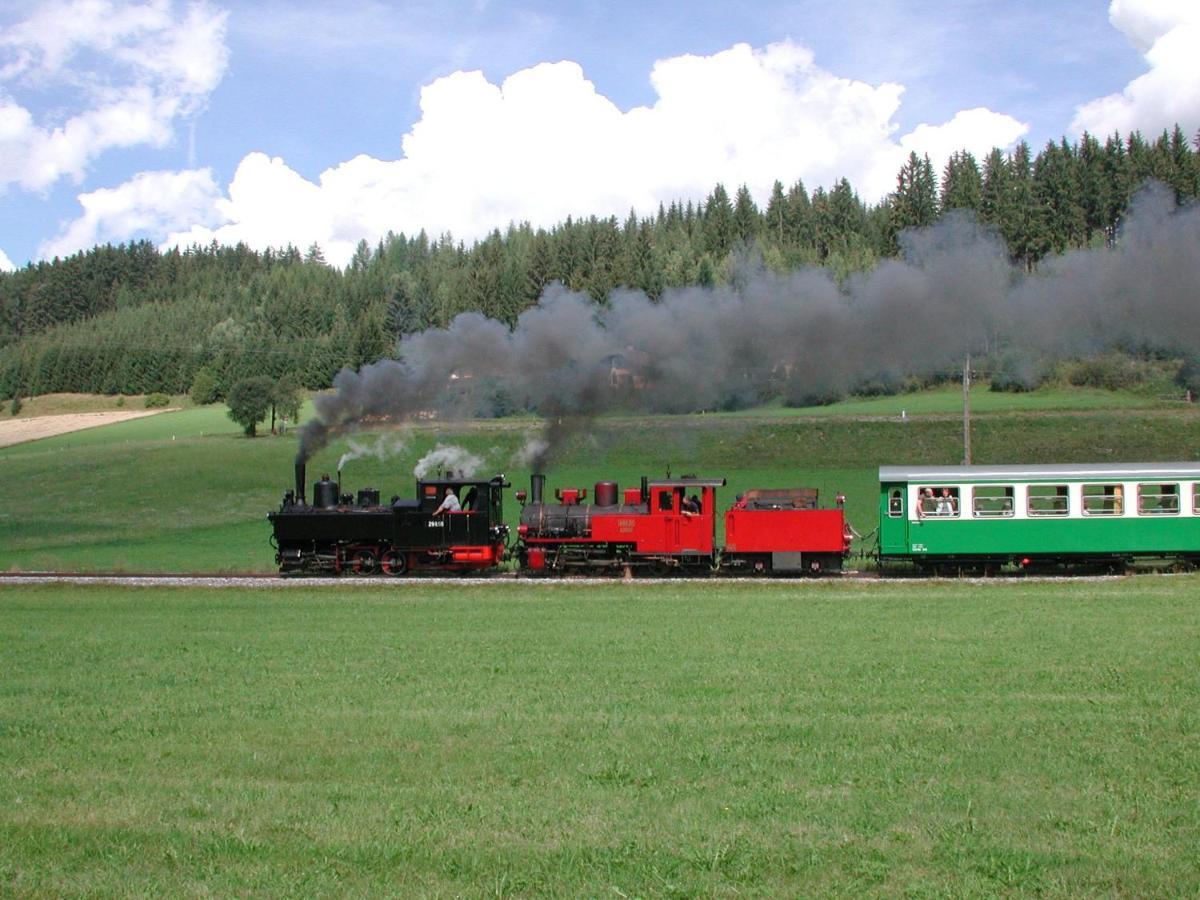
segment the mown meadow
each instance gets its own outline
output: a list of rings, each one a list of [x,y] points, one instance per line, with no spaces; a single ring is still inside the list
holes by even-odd
[[[346,582],[330,587],[297,581],[266,589],[4,584],[0,595],[0,895],[785,896],[1186,896],[1199,894],[1200,782],[1200,576],[1139,576],[1120,579],[765,583]],[[200,407],[0,450],[9,495],[0,512],[0,569],[271,572],[266,513],[292,483],[293,437],[243,438],[221,409]],[[605,420],[572,436],[551,473],[551,486],[688,471],[728,477],[725,499],[750,486],[816,485],[827,501],[844,490],[851,519],[864,534],[872,530],[879,463],[956,463],[962,451],[956,392],[945,391],[798,411]],[[1014,397],[979,396],[972,438],[977,462],[1198,459],[1196,410],[1127,397],[1044,392]],[[357,444],[377,452],[345,463],[344,484],[409,495],[414,463],[440,441],[464,447],[523,485],[529,472],[510,463],[537,423],[507,420],[358,435]],[[343,439],[310,463],[310,481],[353,448]]]
[[[297,583],[273,590],[31,586],[2,588],[0,621],[6,675],[0,685],[0,893],[12,896],[122,895],[769,896],[1194,896],[1200,889],[1200,811],[1194,793],[1200,774],[1200,612],[1195,575],[1074,582],[798,583],[730,586],[522,583],[316,588]]]

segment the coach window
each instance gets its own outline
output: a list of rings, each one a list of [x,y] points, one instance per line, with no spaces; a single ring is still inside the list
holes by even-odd
[[[975,487],[972,492],[972,513],[975,518],[1011,517],[1014,513],[1013,501],[1014,497],[1014,488],[1010,486],[988,485]]]
[[[1124,511],[1123,492],[1123,486],[1119,484],[1092,484],[1082,486],[1082,505],[1084,515],[1095,516],[1122,516]]]
[[[1200,482],[1196,482],[1193,486],[1193,495],[1192,513],[1200,515]]]
[[[890,517],[898,517],[902,515],[903,511],[903,497],[901,489],[892,489],[889,495],[888,513]]]
[[[1047,516],[1065,516],[1069,514],[1068,485],[1050,485],[1038,484],[1027,486],[1027,514],[1032,517]]]
[[[951,486],[923,486],[918,490],[919,502],[919,515],[926,517],[957,517],[959,513],[959,488]]]
[[[1176,515],[1179,511],[1179,485],[1172,483],[1138,484],[1138,514],[1143,515]]]

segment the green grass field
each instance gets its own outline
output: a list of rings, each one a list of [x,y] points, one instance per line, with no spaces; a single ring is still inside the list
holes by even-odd
[[[193,408],[0,449],[0,467],[8,490],[0,511],[0,570],[269,572],[274,566],[266,514],[293,483],[294,435],[245,439],[221,407]],[[730,483],[719,498],[723,505],[749,487],[816,486],[828,504],[839,490],[846,494],[849,519],[863,535],[875,529],[877,469],[880,464],[950,464],[962,460],[961,422],[955,413],[962,396],[950,388],[899,397],[847,402],[814,410],[761,409],[749,413],[601,418],[569,439],[550,473],[550,486],[590,486],[601,477],[634,486],[642,474],[689,473],[726,477]],[[1056,390],[1014,395],[974,391],[973,452],[977,463],[1008,463],[1191,460],[1200,458],[1197,407],[1164,403],[1129,394]],[[538,428],[532,419],[506,420],[424,426],[406,431],[358,435],[356,441],[369,447],[406,438],[405,450],[385,459],[369,457],[349,462],[343,472],[344,488],[378,487],[384,496],[413,496],[413,466],[440,440],[460,445],[486,460],[485,471],[506,473],[518,488],[527,486],[529,470],[513,463],[514,454]],[[309,465],[309,482],[335,467],[350,445],[343,438],[319,454]],[[50,398],[27,403],[60,413],[95,406],[89,398]]]
[[[725,585],[486,585],[203,590],[99,587],[0,588],[0,894],[8,896],[570,895],[575,896],[1195,896],[1200,890],[1200,743],[1200,578],[1147,576],[1110,581],[1055,582]]]
[[[0,896],[147,895],[997,896],[1187,896],[1200,894],[1200,809],[1194,790],[1200,779],[1200,576],[1140,577],[1106,581],[584,585],[511,583],[291,585],[270,590],[0,586]],[[7,493],[0,507],[0,570],[273,571],[266,514],[292,484],[293,436],[248,438],[217,408],[194,408],[0,450]],[[729,478],[722,501],[749,487],[817,485],[826,501],[844,490],[851,520],[862,533],[873,529],[879,464],[956,463],[962,454],[957,391],[946,390],[811,409],[599,420],[570,439],[550,474],[551,486],[687,472]],[[997,396],[976,391],[973,445],[977,463],[1200,460],[1198,410],[1132,396],[1069,391]],[[397,455],[348,462],[343,485],[411,496],[413,464],[440,440],[463,446],[524,487],[529,473],[510,462],[535,423],[507,420],[385,433],[408,443]],[[24,413],[108,408],[91,397],[29,400]],[[310,463],[309,480],[334,469],[349,443],[341,439]]]

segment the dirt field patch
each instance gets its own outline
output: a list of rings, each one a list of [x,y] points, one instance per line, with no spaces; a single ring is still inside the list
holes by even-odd
[[[153,410],[92,412],[34,417],[25,419],[0,420],[0,447],[8,446],[71,432],[153,415],[174,409],[157,409]]]

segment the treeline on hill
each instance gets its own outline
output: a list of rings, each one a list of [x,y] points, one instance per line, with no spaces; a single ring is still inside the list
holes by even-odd
[[[617,286],[636,287],[655,299],[670,287],[726,283],[738,253],[753,252],[775,271],[822,265],[841,278],[897,254],[900,231],[930,224],[951,209],[969,209],[1004,238],[1014,261],[1031,269],[1046,255],[1111,241],[1130,197],[1144,180],[1157,179],[1173,187],[1179,203],[1200,196],[1200,134],[1193,146],[1178,127],[1151,142],[1136,134],[1050,143],[1035,157],[1023,142],[1010,155],[995,149],[981,162],[965,151],[954,154],[938,178],[928,158],[911,155],[898,174],[896,190],[878,206],[865,205],[847,180],[809,192],[800,181],[788,188],[777,182],[764,210],[757,206],[744,186],[732,196],[719,184],[702,204],[673,203],[648,217],[570,219],[548,230],[515,224],[467,247],[450,237],[390,235],[373,248],[363,241],[345,271],[327,266],[316,244],[303,254],[294,247],[256,252],[240,244],[159,251],[147,241],[103,247],[0,275],[0,399],[63,391],[115,394],[187,392],[199,378],[209,396],[223,398],[234,384],[255,377],[296,379],[309,389],[326,388],[339,368],[359,366],[393,353],[399,335],[448,324],[457,314],[472,310],[511,323],[554,281],[603,301]]]

